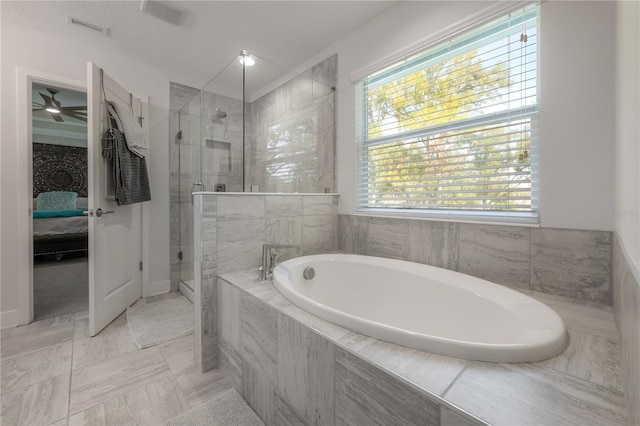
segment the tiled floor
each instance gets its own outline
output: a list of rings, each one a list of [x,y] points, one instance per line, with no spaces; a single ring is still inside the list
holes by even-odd
[[[87,333],[89,314],[85,312],[41,320],[25,326],[3,330],[1,334],[1,388],[2,392],[0,425],[107,425],[160,424],[188,410],[206,402],[231,386],[219,369],[201,374],[193,363],[193,335],[158,346],[138,351],[127,328],[125,314],[121,315],[96,337],[90,338]]]

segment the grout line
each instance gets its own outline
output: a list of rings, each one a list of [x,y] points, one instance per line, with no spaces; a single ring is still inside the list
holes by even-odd
[[[470,363],[470,361],[466,362],[463,368],[456,376],[440,395],[441,398],[445,399],[445,397],[448,392],[462,375],[467,369]]]

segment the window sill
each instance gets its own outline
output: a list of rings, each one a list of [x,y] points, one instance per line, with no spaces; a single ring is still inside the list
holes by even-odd
[[[511,213],[506,215],[503,213],[486,214],[489,212],[480,213],[474,212],[452,211],[440,212],[423,210],[423,211],[392,209],[361,208],[356,210],[355,216],[388,218],[393,219],[406,219],[432,221],[482,224],[495,225],[529,227],[540,227],[539,216],[537,213]]]

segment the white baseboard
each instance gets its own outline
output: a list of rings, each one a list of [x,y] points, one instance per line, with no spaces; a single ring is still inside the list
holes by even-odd
[[[143,297],[148,297],[157,295],[167,293],[171,290],[171,284],[170,280],[164,280],[162,281],[152,282],[143,288]]]
[[[13,310],[9,311],[1,312],[0,317],[0,328],[4,329],[7,328],[14,327],[20,324],[21,315],[19,310]]]

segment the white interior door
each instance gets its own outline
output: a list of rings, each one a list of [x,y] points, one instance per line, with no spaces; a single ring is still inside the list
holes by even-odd
[[[130,104],[130,93],[94,64],[88,62],[87,91],[88,141],[89,231],[89,331],[91,336],[95,335],[138,299],[142,294],[142,277],[141,266],[142,256],[141,203],[119,206],[113,196],[113,187],[108,171],[109,163],[103,159],[101,149],[101,138],[108,126],[105,99],[126,105]],[[143,104],[139,99],[133,98],[134,111],[139,111]]]

